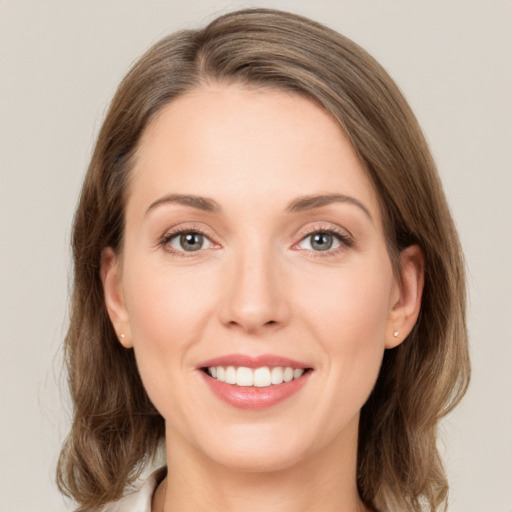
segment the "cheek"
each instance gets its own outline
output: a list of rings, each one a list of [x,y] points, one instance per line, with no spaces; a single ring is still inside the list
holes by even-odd
[[[174,398],[188,394],[187,386],[189,377],[193,378],[196,360],[191,359],[195,346],[200,343],[215,305],[213,290],[215,273],[210,272],[204,275],[196,270],[184,268],[177,270],[159,260],[152,262],[147,257],[143,264],[135,258],[125,262],[125,293],[135,354],[140,374],[148,394],[154,404],[164,418],[175,417],[179,412],[178,401]]]
[[[388,327],[390,307],[390,296],[393,279],[391,268],[387,273],[381,266],[377,273],[367,269],[363,271],[344,269],[327,281],[330,285],[322,291],[317,288],[310,288],[316,292],[301,295],[308,298],[304,301],[302,312],[308,330],[312,332],[325,356],[323,360],[331,384],[325,387],[333,393],[330,397],[334,403],[341,402],[347,406],[346,411],[359,411],[373,388],[379,372],[385,347],[385,338]]]
[[[331,273],[320,281],[317,279],[305,284],[299,294],[304,298],[303,309],[312,321],[325,335],[320,337],[331,345],[330,350],[342,349],[346,346],[352,346],[356,348],[362,345],[380,343],[384,346],[384,336],[390,311],[390,301],[393,278],[391,268],[387,269],[381,266],[377,269],[370,266],[359,268],[345,268]]]
[[[149,344],[160,345],[167,350],[171,349],[177,344],[193,341],[194,332],[198,330],[200,319],[198,315],[199,311],[203,311],[211,306],[208,291],[210,287],[208,275],[201,275],[194,269],[185,267],[180,269],[172,268],[165,260],[165,256],[152,261],[148,258],[142,263],[135,262],[126,265],[126,285],[125,290],[128,310],[135,343],[141,340]],[[187,336],[183,337],[184,332],[189,332]]]

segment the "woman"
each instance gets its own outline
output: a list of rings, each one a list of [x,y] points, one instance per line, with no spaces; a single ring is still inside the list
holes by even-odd
[[[226,14],[201,30],[175,33],[153,46],[131,70],[117,91],[101,131],[83,187],[73,232],[75,275],[71,322],[66,341],[66,355],[75,409],[73,427],[59,460],[58,483],[86,511],[108,504],[104,510],[154,510],[288,510],[401,511],[440,510],[447,498],[447,483],[436,446],[437,423],[463,396],[469,376],[465,314],[465,287],[461,248],[432,159],[414,116],[393,81],[369,55],[348,39],[307,19],[286,13],[259,9]],[[129,489],[164,438],[168,467],[153,474],[138,493],[126,495]]]

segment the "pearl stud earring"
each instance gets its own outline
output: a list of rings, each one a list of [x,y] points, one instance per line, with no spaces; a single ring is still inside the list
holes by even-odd
[[[393,334],[394,337],[398,337],[399,333],[399,331],[394,331]]]

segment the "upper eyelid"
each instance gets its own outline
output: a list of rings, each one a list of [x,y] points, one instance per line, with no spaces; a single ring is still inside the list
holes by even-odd
[[[322,233],[323,234],[327,234],[337,238],[339,242],[346,245],[350,245],[353,243],[351,238],[347,235],[334,230],[329,230],[316,230],[302,236],[298,242],[294,243],[293,247],[296,247],[305,240],[313,235]]]
[[[173,232],[172,231],[163,236],[163,240],[169,241],[185,234],[192,234],[190,233],[198,234],[206,238],[213,244],[216,243],[212,241],[210,236],[202,231],[201,231],[197,229],[191,230],[193,229],[187,229],[185,230],[180,230]]]
[[[301,238],[301,240],[305,237],[315,233],[326,232],[336,234],[343,237],[352,239],[354,238],[351,232],[347,229],[333,224],[329,222],[327,223],[316,223],[308,226],[299,230]]]
[[[214,234],[208,229],[206,229],[199,225],[195,223],[187,223],[185,224],[179,224],[175,226],[169,228],[165,230],[161,238],[171,238],[177,235],[185,233],[198,233],[208,238],[215,238]]]

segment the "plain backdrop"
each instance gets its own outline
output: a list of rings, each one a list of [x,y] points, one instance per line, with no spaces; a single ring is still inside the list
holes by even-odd
[[[459,408],[442,423],[441,441],[451,484],[450,512],[511,512],[512,458],[512,246],[512,162],[512,2],[508,0],[314,0],[243,2],[239,1],[75,0],[0,0],[0,445],[0,512],[70,511],[55,488],[54,473],[59,447],[69,425],[65,380],[61,367],[61,344],[66,329],[70,266],[69,236],[72,214],[97,131],[117,85],[133,61],[160,37],[177,29],[202,25],[216,15],[242,6],[271,6],[307,15],[349,36],[375,56],[397,81],[419,118],[435,156],[466,252],[470,292],[469,323],[473,370],[471,389]]]

